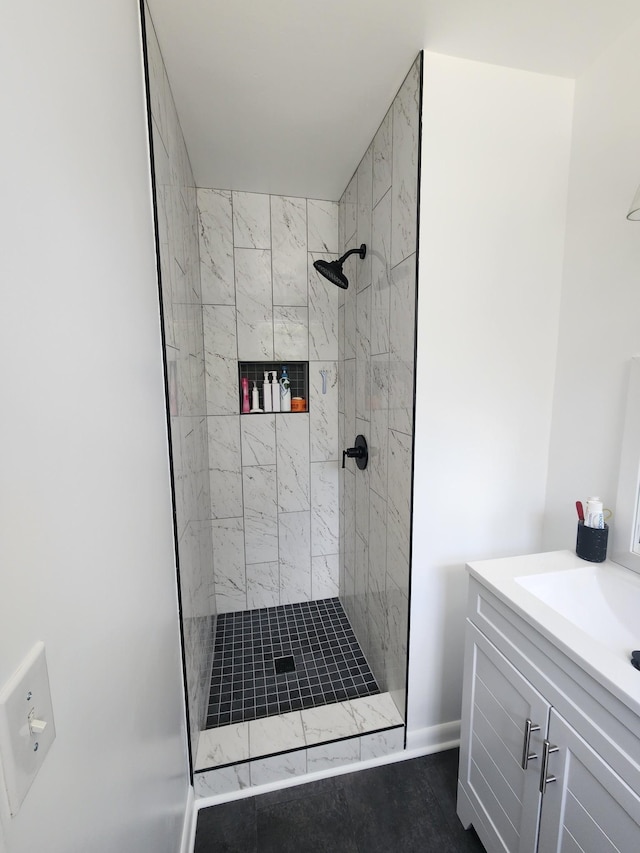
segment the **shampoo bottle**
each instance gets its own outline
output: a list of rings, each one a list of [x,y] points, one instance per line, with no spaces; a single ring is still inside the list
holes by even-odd
[[[242,413],[250,413],[249,394],[249,390],[248,379],[244,376],[241,381],[242,393]]]
[[[272,404],[274,412],[280,412],[280,386],[277,377],[277,371],[271,371],[272,379],[271,387],[272,393]]]
[[[272,412],[272,391],[270,383],[268,377],[269,372],[265,370],[264,374],[263,391],[263,400],[264,412]]]
[[[280,380],[280,407],[282,412],[291,412],[291,397],[290,382],[287,371],[287,367],[283,365],[282,372],[282,376]]]

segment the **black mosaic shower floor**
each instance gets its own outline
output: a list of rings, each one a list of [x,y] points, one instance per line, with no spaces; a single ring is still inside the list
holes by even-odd
[[[338,598],[316,601],[284,605],[256,610],[222,614],[217,617],[211,687],[206,726],[210,728],[314,707],[379,693],[379,689]]]

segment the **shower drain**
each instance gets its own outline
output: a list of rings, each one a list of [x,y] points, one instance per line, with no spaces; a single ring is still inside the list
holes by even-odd
[[[295,664],[293,656],[287,656],[274,659],[275,671],[276,675],[290,673],[295,671]]]

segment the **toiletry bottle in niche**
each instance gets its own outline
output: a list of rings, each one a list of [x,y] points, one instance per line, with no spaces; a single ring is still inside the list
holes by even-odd
[[[291,412],[291,398],[290,381],[288,376],[287,367],[283,365],[282,374],[280,381],[280,407],[282,412]]]
[[[263,412],[259,405],[259,392],[256,379],[254,380],[252,392],[252,400],[251,413],[258,413]]]
[[[249,394],[249,390],[248,379],[244,376],[241,381],[242,393],[242,413],[250,413]]]
[[[280,412],[280,386],[277,377],[277,371],[271,371],[272,379],[271,387],[272,391],[272,404],[273,412]]]
[[[264,374],[263,391],[263,404],[264,412],[272,412],[272,391],[270,383],[268,377],[269,372],[265,370]]]

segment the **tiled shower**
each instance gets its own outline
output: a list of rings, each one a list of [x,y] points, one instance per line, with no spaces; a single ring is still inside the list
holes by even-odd
[[[213,592],[218,612],[236,611],[337,596],[339,583],[338,542],[338,294],[318,277],[311,264],[317,257],[334,258],[338,249],[338,203],[331,202],[198,188],[198,203],[207,400],[210,464],[213,552]],[[240,415],[239,411],[238,362],[309,362],[308,413]],[[326,376],[323,393],[322,370]]]
[[[195,187],[169,83],[148,11],[147,42],[154,171],[185,661],[192,754],[195,758],[209,708],[209,725],[233,724],[231,704],[252,703],[254,717],[272,677],[285,687],[283,700],[264,700],[265,709],[292,727],[299,726],[294,773],[308,772],[322,761],[353,761],[402,746],[402,739],[365,734],[397,725],[405,714],[410,555],[414,348],[417,257],[417,204],[421,58],[416,61],[339,202]],[[238,363],[308,363],[305,412],[240,414]],[[223,679],[226,659],[234,644],[253,667],[230,690],[226,705],[219,680],[215,720],[208,701],[210,672]],[[333,258],[364,241],[368,251],[364,262],[352,256],[345,265],[350,289],[340,290],[318,275],[312,261]],[[344,701],[344,713],[353,715],[355,729],[340,723],[336,710],[334,731],[318,738],[315,714],[320,703]],[[369,469],[358,471],[350,459],[342,470],[342,452],[362,432],[371,446]],[[284,634],[269,635],[269,661],[277,672],[259,672],[256,635],[284,625]],[[241,787],[271,778],[270,769],[255,762],[250,776],[235,768],[234,784]],[[365,705],[368,692],[389,696],[390,705],[378,713]],[[327,758],[317,753],[323,741],[349,740],[349,747],[328,746]],[[329,650],[317,674],[310,648]],[[357,638],[348,666],[336,663],[339,652],[352,653],[351,630]],[[214,661],[213,637],[223,643]],[[272,747],[278,739],[274,728],[266,738]],[[297,674],[286,671],[297,654]]]

